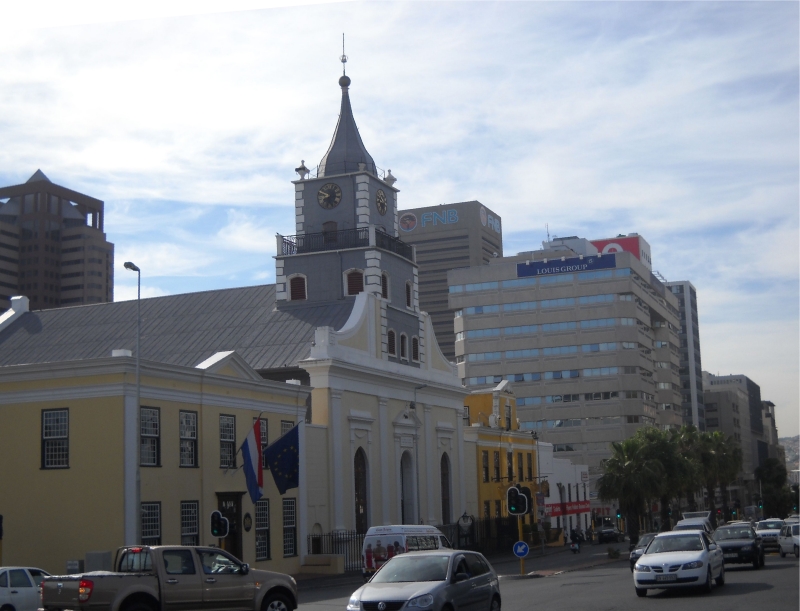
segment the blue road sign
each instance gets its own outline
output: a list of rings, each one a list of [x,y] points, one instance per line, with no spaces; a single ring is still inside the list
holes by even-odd
[[[514,555],[520,558],[525,558],[529,552],[529,548],[528,544],[522,541],[519,541],[513,545],[513,551]]]

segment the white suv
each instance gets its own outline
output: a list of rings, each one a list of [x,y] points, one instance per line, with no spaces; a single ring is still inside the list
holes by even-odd
[[[40,596],[40,585],[42,578],[50,574],[38,568],[26,567],[0,567],[0,609],[12,609],[16,611],[35,611],[39,608]]]
[[[799,545],[800,537],[800,524],[795,522],[784,525],[781,530],[778,539],[780,556],[784,557],[789,553],[793,553],[796,558],[800,558],[800,549]]]

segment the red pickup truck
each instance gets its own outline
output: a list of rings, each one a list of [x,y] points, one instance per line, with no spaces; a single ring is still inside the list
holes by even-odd
[[[189,546],[136,546],[119,548],[115,560],[115,572],[101,571],[72,575],[45,577],[42,582],[41,611],[84,610],[102,609],[106,611],[186,611],[218,609],[245,611],[292,611],[297,608],[297,589],[295,580],[290,575],[251,568],[221,549]]]

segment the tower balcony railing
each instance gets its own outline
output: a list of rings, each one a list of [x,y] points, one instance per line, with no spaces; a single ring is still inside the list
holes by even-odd
[[[280,256],[289,256],[310,253],[364,247],[375,247],[392,252],[410,261],[414,260],[413,247],[399,239],[373,227],[362,227],[353,229],[346,229],[288,236],[277,235],[277,251]]]

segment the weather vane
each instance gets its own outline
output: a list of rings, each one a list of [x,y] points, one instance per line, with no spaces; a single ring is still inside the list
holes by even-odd
[[[343,75],[346,75],[346,63],[348,58],[347,57],[345,53],[345,35],[343,32],[343,51],[341,56],[340,59],[343,65]]]

